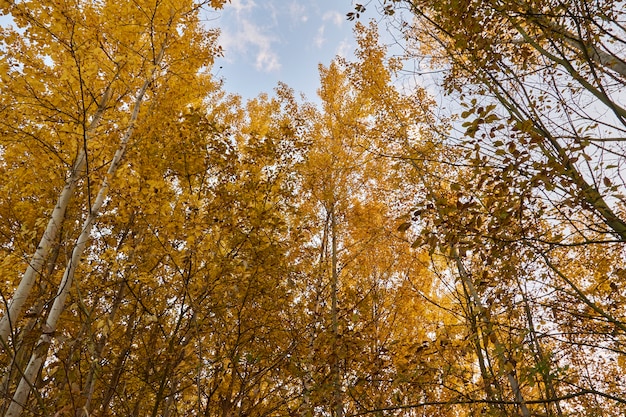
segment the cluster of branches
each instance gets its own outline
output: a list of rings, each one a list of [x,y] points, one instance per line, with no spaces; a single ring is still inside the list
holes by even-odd
[[[623,136],[626,129],[623,8],[622,2],[444,1],[380,1],[381,9],[406,37],[408,58],[426,57],[446,74],[441,81],[450,103],[457,101],[460,115],[442,118],[436,102],[419,85],[402,92],[393,85],[404,64],[379,45],[376,28],[356,24],[356,61],[338,59],[321,70],[320,106],[299,102],[285,84],[243,105],[237,96],[226,95],[208,73],[214,57],[221,53],[214,32],[200,24],[200,7],[222,8],[223,1],[142,0],[130,2],[5,2],[0,5],[17,26],[0,31],[0,113],[0,245],[2,313],[0,320],[1,412],[5,415],[292,416],[394,414],[525,416],[618,415],[625,413],[626,291]],[[358,5],[351,18],[360,17],[367,5]]]

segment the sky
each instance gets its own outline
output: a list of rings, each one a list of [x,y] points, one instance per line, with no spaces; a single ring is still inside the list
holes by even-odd
[[[318,64],[328,66],[333,58],[338,55],[350,58],[356,45],[352,31],[354,23],[346,19],[346,14],[353,10],[352,0],[311,0],[307,1],[285,0],[233,0],[222,9],[207,15],[206,22],[209,27],[221,28],[220,44],[225,56],[216,60],[213,73],[224,81],[224,88],[231,93],[236,93],[245,98],[252,98],[263,92],[271,94],[279,81],[286,83],[298,93],[304,93],[309,101],[315,100],[319,85]]]
[[[219,43],[223,49],[224,56],[216,60],[213,72],[217,77],[223,80],[226,91],[240,95],[245,99],[253,98],[264,92],[272,94],[279,81],[285,83],[299,93],[304,93],[308,101],[316,101],[319,84],[319,63],[328,66],[333,58],[339,55],[350,59],[356,46],[353,31],[355,21],[347,21],[346,14],[355,10],[352,0],[231,0],[220,10],[206,10],[202,18],[207,26],[221,29]],[[361,16],[360,22],[366,22],[373,17],[381,18],[373,9]],[[7,17],[1,16],[0,25],[8,23],[1,20]]]

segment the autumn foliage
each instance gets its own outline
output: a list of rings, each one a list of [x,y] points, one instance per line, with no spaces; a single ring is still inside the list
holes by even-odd
[[[380,10],[405,38],[407,57],[390,59],[374,25],[355,24],[356,56],[321,65],[318,102],[305,102],[285,84],[248,102],[225,92],[211,74],[211,64],[220,53],[218,33],[201,24],[201,9],[228,7],[225,1],[8,1],[0,5],[13,24],[0,30],[0,411],[6,416],[355,416],[359,415],[500,416],[606,416],[626,413],[626,309],[626,282],[623,147],[626,126],[623,3],[479,1],[379,1]],[[409,59],[443,70],[439,83],[452,112],[419,85],[398,83]],[[358,4],[348,17],[357,20],[369,5]]]

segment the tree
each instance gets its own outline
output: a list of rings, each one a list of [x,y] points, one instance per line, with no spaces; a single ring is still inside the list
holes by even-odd
[[[154,2],[4,3],[19,29],[3,29],[0,68],[3,79],[0,166],[0,242],[4,312],[1,320],[3,414],[99,416],[355,415],[417,409],[430,415],[565,415],[576,406],[619,414],[619,384],[599,383],[600,377],[614,376],[624,361],[603,368],[586,353],[612,349],[613,359],[623,352],[619,301],[624,297],[606,277],[622,268],[619,247],[596,246],[566,235],[575,224],[594,225],[592,211],[571,215],[565,202],[583,201],[538,191],[561,171],[552,168],[540,176],[518,175],[547,154],[495,141],[516,130],[516,141],[532,134],[525,124],[495,116],[499,108],[468,101],[468,140],[478,140],[491,123],[504,125],[493,130],[495,154],[486,159],[481,141],[470,154],[447,137],[455,121],[435,117],[435,102],[423,88],[404,89],[394,84],[403,62],[388,57],[374,26],[356,25],[358,46],[354,63],[340,58],[321,68],[320,106],[299,102],[285,84],[246,103],[228,94],[207,74],[216,53],[216,33],[202,27],[197,13],[206,3],[158,1]],[[582,234],[594,239],[603,232],[590,227]],[[599,376],[583,373],[586,366]]]
[[[212,87],[203,71],[218,51],[214,45],[215,32],[202,29],[197,16],[199,4],[190,2],[57,4],[4,2],[2,12],[12,17],[18,29],[3,29],[2,77],[7,87],[3,92],[3,175],[23,180],[26,186],[9,181],[15,188],[11,200],[4,202],[6,266],[2,292],[6,308],[0,323],[0,337],[6,358],[12,358],[5,386],[7,395],[12,385],[10,379],[16,370],[21,379],[6,415],[19,415],[35,385],[49,347],[55,337],[60,317],[66,311],[66,299],[74,286],[76,271],[80,269],[90,241],[103,232],[94,230],[127,149],[135,144],[147,130],[158,127],[158,119],[149,116],[156,111],[163,117],[177,117],[185,107],[203,98]],[[38,281],[39,296],[51,302],[35,303],[32,291]],[[22,349],[35,340],[32,354],[24,356]],[[32,240],[27,246],[11,237],[20,235]],[[21,277],[14,274],[20,264],[26,271]],[[220,7],[224,2],[214,1],[211,6]],[[37,326],[36,320],[45,315],[46,319]],[[21,204],[25,212],[15,212]],[[120,21],[132,22],[127,25],[119,25]],[[39,243],[31,242],[40,235]],[[27,317],[22,312],[29,306]]]
[[[428,376],[420,374],[421,367],[433,372],[438,365],[428,363],[427,356],[411,357],[428,339],[427,334],[450,318],[431,311],[414,299],[416,292],[431,300],[439,300],[422,252],[413,250],[403,234],[406,230],[403,214],[413,203],[415,194],[421,193],[423,184],[408,180],[411,171],[396,158],[409,141],[429,149],[431,143],[425,126],[431,121],[425,111],[432,103],[422,89],[411,95],[404,95],[393,86],[393,72],[398,68],[396,59],[387,60],[385,48],[379,44],[375,26],[359,26],[355,29],[359,46],[355,63],[337,58],[329,67],[321,67],[320,111],[313,114],[309,133],[311,145],[302,168],[302,217],[311,236],[310,250],[303,257],[309,265],[309,276],[300,296],[307,300],[304,315],[306,335],[300,355],[303,392],[302,414],[308,416],[323,412],[336,416],[380,411],[398,404],[399,399],[419,398],[428,392]]]
[[[395,16],[413,51],[429,58],[433,66],[444,69],[443,88],[463,106],[461,135],[447,142],[460,153],[455,163],[468,165],[468,169],[450,183],[450,191],[431,194],[416,215],[416,221],[429,222],[421,242],[432,244],[459,266],[459,274],[482,284],[477,295],[510,317],[505,322],[491,312],[487,323],[483,313],[476,312],[486,325],[501,322],[520,331],[521,341],[503,345],[501,350],[522,353],[526,359],[515,363],[532,363],[532,369],[517,368],[523,397],[514,401],[550,415],[562,415],[573,409],[589,415],[623,413],[624,401],[622,383],[605,384],[621,371],[624,358],[625,312],[615,302],[623,298],[621,273],[624,236],[624,182],[618,170],[623,164],[624,111],[620,99],[624,90],[626,73],[621,52],[625,42],[623,1],[609,1],[591,4],[585,1],[546,2],[518,1],[442,2],[382,1],[383,12]],[[464,262],[473,266],[462,273]]]

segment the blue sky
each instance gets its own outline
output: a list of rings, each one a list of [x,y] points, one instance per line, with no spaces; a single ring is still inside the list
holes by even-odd
[[[309,100],[316,100],[316,91],[319,85],[318,64],[328,65],[336,55],[351,57],[355,44],[352,30],[355,23],[346,20],[345,14],[353,10],[352,0],[314,0],[306,1],[284,0],[232,0],[221,11],[207,15],[207,25],[221,28],[220,43],[224,50],[224,57],[216,61],[214,73],[224,80],[224,87],[229,92],[239,94],[245,98],[252,98],[263,92],[271,93],[279,81],[285,82],[297,92],[303,92]]]
[[[346,20],[346,13],[354,11],[353,0],[230,0],[221,10],[205,12],[203,19],[208,27],[218,27],[221,31],[219,42],[224,50],[224,57],[217,59],[214,66],[214,74],[223,80],[227,92],[239,94],[246,99],[253,98],[263,92],[271,94],[279,81],[286,83],[298,93],[304,93],[309,101],[317,100],[316,92],[319,86],[318,64],[328,65],[336,55],[351,58],[356,44],[353,34],[354,22]],[[361,16],[360,21],[365,23],[372,17],[381,19],[372,6],[366,14]],[[0,16],[0,25],[8,24],[6,16]]]

